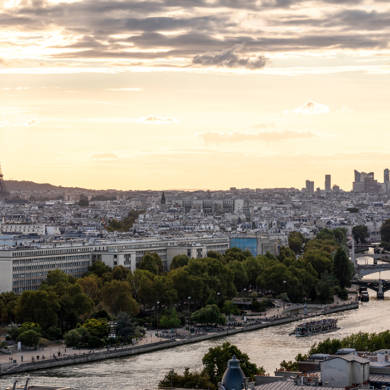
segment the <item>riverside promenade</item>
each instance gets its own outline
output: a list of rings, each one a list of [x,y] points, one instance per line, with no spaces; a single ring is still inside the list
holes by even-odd
[[[113,347],[91,351],[80,351],[69,349],[64,350],[64,347],[52,347],[52,350],[34,351],[34,355],[40,355],[39,361],[36,357],[28,359],[27,355],[21,362],[20,355],[24,353],[14,354],[10,360],[8,355],[5,357],[10,361],[0,364],[0,376],[9,375],[45,369],[61,367],[78,364],[84,364],[109,359],[132,356],[161,350],[199,342],[207,340],[225,337],[239,333],[253,331],[264,328],[281,325],[310,318],[358,308],[360,304],[355,301],[344,304],[327,305],[318,310],[305,314],[296,314],[285,316],[274,315],[270,317],[249,321],[245,325],[233,327],[228,326],[219,328],[212,332],[200,335],[194,335],[179,339],[164,340],[158,339],[154,334],[143,338],[139,344],[119,347]]]

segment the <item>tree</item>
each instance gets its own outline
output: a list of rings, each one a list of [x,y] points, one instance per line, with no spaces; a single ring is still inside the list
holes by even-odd
[[[101,339],[105,339],[108,335],[110,330],[108,322],[106,319],[97,319],[91,318],[84,322],[83,327],[88,331],[90,335],[97,337]]]
[[[32,347],[34,347],[37,345],[38,345],[40,338],[40,334],[34,330],[30,329],[23,332],[19,335],[18,340],[19,341],[24,345]]]
[[[204,373],[210,378],[211,382],[216,385],[220,382],[225,371],[229,360],[234,356],[240,361],[240,365],[246,377],[253,379],[256,374],[264,374],[265,370],[261,367],[257,367],[256,364],[250,362],[247,354],[241,352],[236,346],[229,343],[228,341],[221,345],[213,348],[209,348],[208,352],[204,356],[202,360],[204,367]]]
[[[161,274],[163,270],[163,265],[161,259],[158,255],[157,253],[146,253],[142,258],[140,262],[137,267],[138,269],[142,269],[147,270],[153,273],[154,274]]]
[[[368,229],[366,225],[357,225],[352,228],[352,233],[354,240],[358,243],[366,243],[366,240],[369,236]]]
[[[114,315],[117,315],[121,312],[126,312],[133,315],[137,315],[139,311],[139,305],[132,296],[130,287],[128,282],[123,281],[113,280],[105,285],[102,290],[102,297],[103,303],[109,312]]]
[[[385,248],[387,250],[389,250],[390,248],[390,219],[384,221],[381,227],[380,231],[382,244]]]
[[[18,301],[16,309],[16,317],[19,322],[34,322],[39,324],[43,330],[47,329],[51,326],[58,324],[58,314],[60,307],[57,295],[55,293],[41,290],[35,291],[24,291]]]
[[[334,257],[333,266],[333,273],[339,282],[340,286],[343,288],[351,286],[351,281],[353,273],[353,267],[344,250],[339,248],[336,253]]]
[[[77,282],[80,286],[84,294],[85,294],[96,304],[98,303],[101,297],[101,280],[94,274],[89,274],[91,275],[84,276],[84,277],[77,280]]]
[[[79,200],[78,205],[82,207],[87,207],[89,206],[89,202],[88,197],[83,194],[81,194]]]
[[[145,333],[145,330],[137,325],[132,316],[124,312],[120,312],[116,318],[116,334],[120,341],[129,342],[132,338],[139,337]]]
[[[242,291],[244,288],[248,287],[249,281],[248,275],[246,269],[246,268],[243,262],[237,260],[233,260],[227,264],[227,266],[231,271],[233,273],[234,283],[235,286],[238,291]]]
[[[194,312],[191,316],[191,320],[195,322],[196,323],[207,324],[211,324],[215,325],[220,324],[225,324],[226,320],[225,315],[221,314],[220,310],[218,306],[214,304],[210,305],[208,305]]]
[[[204,389],[215,390],[216,388],[215,384],[211,382],[207,375],[200,373],[196,371],[192,372],[187,368],[183,371],[183,375],[178,374],[174,370],[170,370],[160,382],[159,385],[160,388],[175,388]]]
[[[171,263],[170,268],[171,270],[182,267],[188,264],[189,260],[188,256],[187,256],[183,254],[182,255],[178,255],[173,258]]]
[[[294,231],[290,233],[288,237],[288,242],[289,248],[295,252],[296,254],[301,253],[302,250],[305,242],[305,238],[304,237],[300,232]]]
[[[165,312],[161,317],[159,321],[159,327],[162,328],[177,328],[181,326],[181,322],[180,319],[177,314],[176,309],[172,309],[172,310]]]
[[[98,261],[94,261],[90,267],[88,268],[88,272],[91,273],[92,273],[100,277],[102,277],[105,273],[110,272],[111,272],[111,268],[109,267],[100,260],[96,260]]]

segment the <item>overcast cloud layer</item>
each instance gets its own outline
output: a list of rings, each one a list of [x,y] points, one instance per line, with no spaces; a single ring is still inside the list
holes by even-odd
[[[0,58],[4,67],[53,66],[67,66],[90,67],[97,63],[103,66],[125,66],[193,68],[240,68],[250,70],[262,69],[273,63],[272,59],[279,53],[324,53],[334,51],[363,49],[377,53],[387,53],[390,34],[390,7],[387,1],[361,0],[327,0],[317,1],[295,0],[178,0],[151,1],[89,0],[71,2],[56,2],[45,0],[4,0],[0,14]]]

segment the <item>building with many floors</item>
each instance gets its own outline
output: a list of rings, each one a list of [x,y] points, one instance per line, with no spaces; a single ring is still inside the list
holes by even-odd
[[[87,272],[88,268],[94,261],[101,260],[107,265],[112,267],[121,265],[133,271],[146,252],[156,252],[161,258],[165,268],[169,269],[173,257],[180,254],[184,254],[194,258],[206,257],[208,251],[214,251],[222,253],[229,248],[229,237],[208,237],[204,238],[194,237],[185,238],[137,240],[121,240],[116,242],[104,241],[89,243],[85,242],[63,243],[53,245],[25,246],[0,250],[0,292],[13,291],[17,293],[38,288],[47,275],[49,271],[59,269],[75,277],[80,277]]]

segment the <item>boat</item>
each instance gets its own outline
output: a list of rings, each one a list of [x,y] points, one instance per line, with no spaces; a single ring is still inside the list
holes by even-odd
[[[29,385],[30,379],[28,377],[24,385],[20,386],[17,385],[18,381],[16,379],[14,382],[12,387],[7,387],[6,390],[72,390],[72,389],[68,387],[56,386],[47,386]]]
[[[332,332],[338,329],[337,324],[338,319],[324,319],[320,320],[302,323],[296,326],[295,330],[289,335],[294,335],[297,337],[304,337],[322,333]]]

